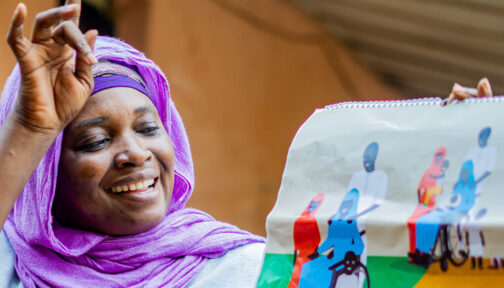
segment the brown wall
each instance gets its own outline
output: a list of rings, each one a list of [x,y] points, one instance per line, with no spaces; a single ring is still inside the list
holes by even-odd
[[[171,84],[172,94],[185,122],[191,142],[196,172],[196,186],[190,205],[209,212],[218,219],[231,222],[251,231],[264,235],[265,217],[273,206],[280,183],[288,147],[298,127],[318,107],[343,100],[399,98],[398,94],[379,83],[369,71],[356,62],[350,52],[335,41],[327,38],[318,25],[289,2],[277,0],[235,0],[230,2],[258,18],[246,21],[225,9],[221,1],[197,0],[186,1],[172,0],[150,0],[146,51],[163,69]],[[294,42],[274,34],[276,27],[300,34],[317,35],[318,42],[308,41]],[[272,21],[275,27],[270,27],[263,21]],[[331,51],[326,56],[324,49]]]
[[[0,0],[0,87],[3,88],[5,81],[16,63],[15,59],[10,49],[5,41],[11,19],[15,8],[20,1],[12,0]],[[24,0],[23,3],[25,3],[28,8],[28,18],[24,26],[24,33],[29,37],[34,18],[37,13],[52,7],[54,6],[55,1],[49,0]]]
[[[289,145],[298,127],[317,108],[337,101],[399,98],[398,94],[375,79],[374,75],[356,61],[348,50],[322,32],[318,25],[289,2],[280,0],[233,0],[231,8],[225,1],[209,0],[116,0],[118,30],[122,38],[145,51],[164,71],[171,84],[173,98],[184,119],[192,146],[196,177],[196,187],[189,205],[204,210],[220,220],[230,222],[255,233],[265,235],[264,226],[266,215],[273,207]],[[0,46],[0,78],[3,83],[15,62],[4,42]],[[2,7],[0,14],[0,34],[5,35],[11,14],[17,2],[13,0],[0,0]],[[30,14],[52,5],[52,1],[27,0]]]

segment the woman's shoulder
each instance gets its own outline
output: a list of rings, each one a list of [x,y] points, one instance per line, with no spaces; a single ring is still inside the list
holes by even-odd
[[[20,288],[24,287],[20,281],[18,277],[14,267],[15,263],[15,254],[5,233],[3,229],[0,229],[0,287],[16,288]]]
[[[255,287],[260,271],[263,260],[265,243],[254,243],[238,247],[227,252],[224,256],[217,258],[208,260],[205,266],[187,286],[191,288],[210,287],[241,287],[239,288]]]

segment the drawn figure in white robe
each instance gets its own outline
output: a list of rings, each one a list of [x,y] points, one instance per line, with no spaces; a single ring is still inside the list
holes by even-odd
[[[485,127],[480,132],[478,136],[478,145],[470,149],[464,161],[472,160],[473,164],[473,172],[476,182],[476,199],[475,206],[477,206],[479,198],[481,197],[485,180],[489,176],[490,176],[495,166],[497,155],[497,149],[492,146],[488,146],[488,141],[491,134],[491,127]],[[462,228],[466,226],[467,219],[474,218],[476,212],[471,209],[468,213],[469,218],[463,219],[461,223]],[[462,239],[459,238],[459,247],[462,247]]]
[[[487,210],[485,209],[480,209],[474,217],[470,217],[469,221],[466,223],[465,228],[467,240],[469,247],[469,255],[471,258],[471,269],[476,269],[476,261],[477,259],[479,269],[483,269],[482,263],[483,253],[483,246],[485,246],[485,241],[484,236],[481,230],[481,224],[479,220],[486,214]]]
[[[383,202],[386,195],[388,178],[386,173],[383,171],[374,169],[378,153],[378,144],[375,142],[371,142],[365,149],[363,157],[363,163],[364,169],[353,174],[349,185],[348,192],[352,189],[357,189],[360,195],[358,203],[357,211],[358,215],[368,209],[373,210],[379,207]],[[345,287],[363,287],[365,277],[360,273],[358,277],[358,286],[348,285],[356,279],[344,279],[347,277],[349,278],[356,277],[353,275],[345,275],[346,277],[340,277],[339,283]],[[360,261],[363,265],[367,265],[367,234],[362,235],[362,240],[364,244],[364,251],[362,252]],[[370,214],[365,214],[359,218],[357,224],[359,232],[365,230],[366,217]]]
[[[480,131],[478,139],[478,145],[470,149],[464,161],[471,160],[473,163],[473,171],[477,186],[476,191],[476,195],[480,196],[483,186],[484,181],[492,172],[495,166],[497,154],[496,148],[492,146],[488,146],[488,140],[491,134],[491,127],[485,127]]]

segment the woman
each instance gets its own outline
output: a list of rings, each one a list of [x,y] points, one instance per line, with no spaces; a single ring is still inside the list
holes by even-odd
[[[430,212],[434,209],[436,195],[441,193],[442,189],[441,181],[444,177],[448,162],[445,161],[446,155],[446,147],[439,147],[435,153],[430,167],[425,171],[423,176],[421,179],[417,189],[418,197],[419,202],[412,216],[408,219],[407,223],[409,232],[410,242],[410,249],[409,253],[411,262],[413,259],[416,246],[416,235],[415,230],[417,219],[421,216]]]
[[[70,0],[67,5],[38,14],[30,40],[23,36],[23,25],[27,12],[23,3],[16,7],[7,39],[19,64],[9,78],[2,95],[0,106],[0,181],[4,185],[0,197],[0,217],[5,233],[0,233],[1,270],[0,275],[1,286],[10,287],[244,287],[254,285],[253,276],[259,269],[263,245],[244,245],[264,241],[230,225],[217,222],[202,212],[183,208],[192,191],[193,183],[192,161],[185,131],[180,118],[170,97],[166,80],[158,67],[140,53],[124,43],[112,39],[100,38],[94,48],[97,31],[80,32],[77,27],[80,8],[79,1]],[[97,58],[118,64],[96,77],[124,76],[106,89],[98,91],[90,98],[94,82],[91,66],[97,63]]]
[[[218,222],[205,213],[184,207],[192,191],[194,175],[190,150],[182,121],[169,96],[168,84],[159,68],[142,54],[123,42],[110,38],[97,38],[95,30],[82,34],[77,27],[80,8],[79,0],[41,13],[36,18],[31,41],[22,36],[22,26],[27,13],[24,4],[18,5],[13,16],[8,41],[19,63],[7,81],[0,103],[0,165],[4,165],[0,178],[7,184],[0,196],[0,217],[2,224],[12,209],[0,235],[0,248],[4,261],[0,276],[3,286],[18,287],[252,287],[261,262],[263,244],[247,245],[254,243],[263,243],[263,239],[228,224]]]

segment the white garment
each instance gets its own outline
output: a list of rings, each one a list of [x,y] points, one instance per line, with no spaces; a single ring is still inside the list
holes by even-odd
[[[471,148],[466,156],[465,161],[471,160],[473,163],[473,174],[476,181],[486,172],[492,172],[495,166],[496,159],[497,155],[497,151],[495,147],[488,146],[484,147],[478,146]],[[486,181],[484,180],[477,184],[476,191],[476,195],[480,194],[482,190],[483,184]]]
[[[478,223],[472,222],[465,225],[465,230],[466,230],[468,234],[469,250],[469,256],[474,257],[482,257],[483,255],[483,240],[481,236],[481,225]]]
[[[386,195],[388,179],[387,175],[384,171],[376,170],[369,172],[362,170],[353,174],[347,192],[354,188],[358,190],[359,194],[359,199],[357,207],[357,214],[375,205],[379,206],[384,202]],[[364,267],[367,263],[367,233],[361,236],[364,246],[364,248],[360,260]],[[357,226],[360,232],[361,231],[365,230],[365,223],[368,214],[365,214],[357,219]],[[359,283],[356,287],[363,287],[364,273],[359,273]],[[354,277],[354,275],[350,275],[349,278]]]
[[[496,159],[497,155],[497,151],[495,147],[489,146],[484,147],[476,146],[471,148],[466,156],[465,161],[471,160],[473,163],[473,174],[476,181],[486,172],[492,172],[495,166]],[[461,220],[462,227],[466,227],[468,218],[474,219],[476,212],[474,207],[478,207],[478,200],[481,196],[485,180],[477,184],[475,192],[476,194],[475,203],[472,208],[468,212],[468,217]],[[460,240],[459,241],[459,245],[461,245]]]
[[[264,255],[265,243],[254,243],[238,247],[229,251],[224,255],[218,258],[208,260],[204,267],[186,287],[189,288],[217,287],[222,288],[251,288],[256,287],[256,283],[261,269]],[[0,288],[22,288],[24,287],[18,277],[14,267],[15,260],[15,255],[10,243],[3,230],[0,230]]]
[[[357,207],[357,213],[360,213],[374,205],[380,206],[384,201],[386,194],[388,178],[386,173],[380,170],[376,170],[369,172],[363,170],[353,174],[347,192],[354,188],[358,190],[359,194],[359,199]],[[358,230],[361,231],[365,229],[365,222],[368,214],[365,214],[357,219]]]
[[[187,288],[206,288],[210,287],[229,288],[252,288],[256,287],[257,282],[263,262],[265,245],[264,243],[254,243],[238,247],[229,251],[222,257],[208,260],[204,267],[188,285]]]

